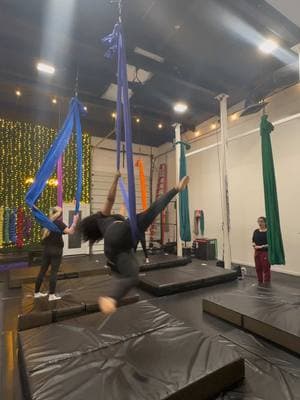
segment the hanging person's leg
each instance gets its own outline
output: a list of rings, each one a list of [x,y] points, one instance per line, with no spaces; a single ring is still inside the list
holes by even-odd
[[[128,293],[130,289],[138,285],[139,280],[138,276],[139,272],[139,264],[134,253],[132,249],[121,253],[116,256],[116,267],[121,276],[121,278],[114,281],[112,290],[109,296],[102,296],[98,298],[99,307],[104,314],[110,314],[116,311],[117,305],[119,301]]]
[[[41,293],[40,290],[43,280],[50,265],[51,259],[50,255],[47,250],[46,247],[43,252],[41,266],[39,273],[36,279],[35,286],[35,292],[34,297],[37,298],[43,297],[47,296],[47,293]]]
[[[152,203],[148,209],[141,213],[137,215],[137,221],[138,227],[141,233],[145,232],[153,222],[158,215],[163,211],[174,197],[180,192],[184,190],[187,186],[189,182],[189,177],[185,176],[187,177],[182,178],[178,185]]]

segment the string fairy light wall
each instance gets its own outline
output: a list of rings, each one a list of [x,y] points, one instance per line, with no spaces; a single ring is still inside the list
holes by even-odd
[[[25,195],[58,131],[47,127],[26,122],[12,121],[0,118],[0,247],[19,247],[35,245],[40,242],[40,227],[32,218],[29,210],[26,206],[24,201]],[[73,137],[63,157],[63,174],[64,202],[74,202],[76,188],[76,144]],[[90,203],[90,136],[84,132],[83,137],[83,182],[82,203]],[[46,188],[38,202],[37,206],[47,214],[50,207],[56,205],[57,199],[57,178],[55,172],[47,184]]]

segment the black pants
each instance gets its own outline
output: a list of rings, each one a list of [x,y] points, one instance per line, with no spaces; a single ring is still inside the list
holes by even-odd
[[[49,287],[49,294],[54,294],[56,288],[57,274],[61,263],[62,257],[62,248],[52,247],[45,247],[43,253],[41,266],[39,274],[36,280],[35,287],[35,293],[39,292],[44,278],[47,271],[51,264],[51,269]]]
[[[118,301],[125,296],[130,289],[138,284],[139,264],[134,252],[135,245],[132,241],[131,231],[129,221],[117,221],[107,228],[104,237],[104,248],[105,254],[109,261],[115,264],[117,270],[121,275],[121,279],[115,281],[110,297],[111,297]],[[178,192],[176,189],[172,189],[167,193],[151,204],[151,205],[148,209],[137,215],[137,222],[139,231],[141,235],[146,231],[156,218],[166,207],[173,198]]]

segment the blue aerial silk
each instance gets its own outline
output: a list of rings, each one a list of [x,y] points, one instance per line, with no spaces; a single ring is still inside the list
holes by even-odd
[[[130,107],[128,92],[127,67],[125,43],[121,21],[114,26],[113,32],[102,39],[109,47],[105,55],[106,57],[110,58],[117,52],[117,71],[118,81],[117,104],[116,132],[117,152],[116,168],[120,170],[122,129],[122,122],[123,122],[125,134],[125,143],[127,168],[128,182],[128,189],[127,191],[122,177],[119,182],[121,191],[128,213],[133,239],[136,240],[139,238],[139,233],[137,225],[136,212],[136,198],[135,185],[132,140],[132,131]]]
[[[51,231],[57,232],[61,232],[59,228],[40,210],[35,205],[42,193],[47,183],[47,180],[51,177],[59,159],[64,152],[69,142],[74,126],[75,126],[77,137],[76,143],[77,151],[77,186],[75,198],[75,213],[77,214],[79,210],[82,188],[82,132],[80,120],[80,114],[84,112],[83,106],[78,100],[77,98],[72,98],[70,104],[68,114],[62,127],[53,143],[37,173],[34,183],[30,187],[25,197],[26,204],[32,209],[32,212],[39,224]]]

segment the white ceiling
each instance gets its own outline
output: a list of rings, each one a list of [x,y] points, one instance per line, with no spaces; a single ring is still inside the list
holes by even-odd
[[[294,23],[300,27],[300,1],[298,0],[265,0]]]

